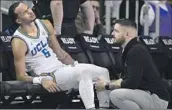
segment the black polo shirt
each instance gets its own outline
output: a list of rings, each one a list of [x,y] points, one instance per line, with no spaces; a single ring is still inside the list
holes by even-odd
[[[125,69],[125,76],[121,84],[121,88],[138,89],[149,91],[152,93],[154,93],[160,97],[158,98],[164,99],[162,100],[170,101],[170,95],[166,87],[166,85],[164,81],[163,81],[157,68],[152,58],[152,57],[146,47],[139,42],[138,43],[137,38],[134,38],[127,44],[125,48],[122,56],[123,62]]]

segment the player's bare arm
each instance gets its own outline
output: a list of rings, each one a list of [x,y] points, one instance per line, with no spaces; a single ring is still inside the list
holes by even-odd
[[[16,74],[17,80],[31,82],[35,82],[33,81],[34,77],[30,76],[26,73],[25,57],[27,51],[27,47],[25,43],[25,42],[18,38],[14,38],[12,41],[12,49],[14,57],[14,62]],[[51,80],[49,80],[44,78],[40,80],[43,80],[39,83],[49,92],[55,92],[59,91],[58,88],[57,88],[55,83]]]
[[[60,61],[65,64],[73,64],[74,62],[74,61],[70,55],[62,49],[57,39],[56,38],[55,34],[53,33],[55,33],[52,25],[48,20],[42,20],[47,27],[48,30],[50,35],[49,36],[49,44],[57,56]]]
[[[14,57],[14,62],[16,74],[17,80],[25,81],[30,82],[34,81],[33,80],[33,77],[27,75],[26,71],[25,62],[25,55],[27,51],[27,47],[25,43],[25,42],[18,38],[14,38],[12,41],[12,49]]]

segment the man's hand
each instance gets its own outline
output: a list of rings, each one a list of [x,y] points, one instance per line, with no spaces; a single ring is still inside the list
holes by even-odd
[[[97,78],[99,79],[95,80],[96,84],[95,82],[95,87],[97,91],[104,91],[105,89],[106,82],[101,78]]]
[[[95,85],[97,91],[101,91],[105,90],[105,86],[107,83],[102,79],[104,78],[98,78],[98,79],[94,81],[96,82]],[[121,82],[124,80],[120,79],[117,79],[119,80],[116,80],[108,84],[109,85],[109,89],[112,90],[117,89],[121,87]]]
[[[117,79],[119,80],[116,80],[112,83],[118,86],[121,86],[121,82],[124,80],[121,79]]]
[[[45,89],[49,92],[52,93],[57,92],[61,91],[60,90],[57,85],[54,81],[49,79],[43,78],[41,82],[41,83],[44,88]]]

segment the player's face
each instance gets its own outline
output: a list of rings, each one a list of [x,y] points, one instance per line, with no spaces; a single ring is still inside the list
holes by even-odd
[[[112,35],[115,40],[115,43],[118,43],[122,45],[125,41],[125,35],[124,37],[125,33],[124,35],[124,30],[122,26],[119,24],[115,24],[114,27],[114,31],[113,29]]]
[[[15,13],[17,14],[17,18],[16,22],[19,24],[26,24],[30,23],[35,20],[36,17],[34,13],[31,8],[29,8],[26,4],[22,3],[20,3],[18,7],[15,9]]]

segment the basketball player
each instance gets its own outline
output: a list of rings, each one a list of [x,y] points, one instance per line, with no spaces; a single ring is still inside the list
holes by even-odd
[[[31,9],[25,4],[20,2],[16,2],[10,6],[9,11],[9,15],[12,19],[14,21],[20,25],[18,29],[15,32],[12,41],[12,49],[14,56],[14,60],[17,77],[18,80],[26,81],[41,84],[47,91],[51,92],[64,91],[74,89],[78,89],[81,97],[84,103],[86,109],[90,109],[95,108],[94,100],[93,81],[97,79],[98,77],[102,77],[106,82],[110,82],[108,70],[104,68],[89,64],[79,64],[70,57],[60,46],[55,36],[53,27],[49,21],[36,19],[35,15]],[[100,107],[108,107],[109,105],[108,91],[101,92],[97,92],[98,97],[99,101]],[[37,77],[32,77],[27,75],[26,70],[30,71],[34,71]]]

